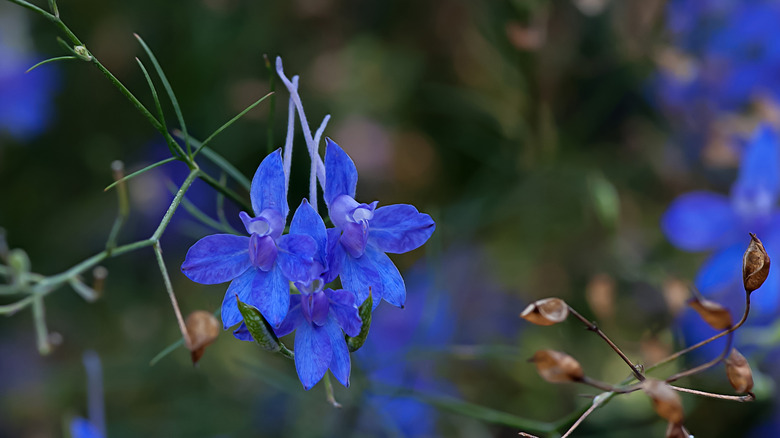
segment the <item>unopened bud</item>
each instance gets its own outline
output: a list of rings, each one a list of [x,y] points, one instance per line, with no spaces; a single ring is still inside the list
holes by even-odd
[[[719,303],[701,298],[696,297],[691,299],[688,303],[702,318],[706,322],[715,330],[724,330],[731,327],[733,323],[730,312]]]
[[[654,409],[659,416],[674,424],[682,424],[684,416],[682,404],[681,400],[677,392],[667,383],[656,379],[647,378],[642,384],[642,389],[652,401]]]
[[[556,298],[545,298],[537,301],[527,306],[519,316],[530,322],[538,325],[547,326],[555,324],[564,321],[567,317],[569,313],[568,306],[562,299]]]
[[[725,359],[725,363],[727,376],[733,388],[739,393],[749,393],[752,389],[754,384],[752,376],[752,371],[748,362],[745,357],[734,348],[731,351],[729,356]]]
[[[536,352],[529,361],[534,363],[540,376],[550,383],[574,382],[581,381],[584,377],[584,373],[578,361],[572,357],[565,353],[553,350],[541,350]]]
[[[85,61],[90,61],[92,60],[92,56],[84,45],[78,45],[73,48],[75,54],[81,59]]]
[[[93,284],[92,288],[99,294],[102,294],[105,285],[105,281],[107,277],[108,273],[107,268],[101,266],[97,266],[92,270],[93,278]]]
[[[206,347],[214,341],[220,332],[220,325],[216,318],[211,313],[206,311],[199,310],[191,313],[187,318],[185,323],[190,339],[190,344],[188,348],[191,352],[191,357],[194,365],[202,356]]]
[[[755,234],[750,233],[751,241],[746,251],[743,256],[743,280],[745,291],[750,293],[759,288],[764,282],[769,274],[770,264],[770,259],[761,241],[757,238]]]

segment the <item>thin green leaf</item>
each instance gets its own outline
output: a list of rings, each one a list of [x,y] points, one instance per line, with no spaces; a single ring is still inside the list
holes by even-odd
[[[267,98],[273,94],[273,92],[269,92],[269,93],[257,100],[242,111],[220,127],[216,130],[198,146],[194,153],[193,152],[193,157],[197,155],[208,143],[220,133],[224,130],[230,126],[243,116],[262,102]]]
[[[220,231],[236,235],[242,234],[229,225],[220,223],[209,216],[185,197],[182,198],[181,206],[189,213],[205,225],[214,229]],[[169,191],[173,194],[177,193],[178,188],[176,185],[169,181],[168,186]]]
[[[174,157],[170,157],[150,165],[144,168],[130,174],[116,181],[104,188],[104,191],[107,191],[122,182],[124,182],[135,177],[152,169],[176,160],[178,159]]]
[[[200,148],[202,143],[193,137],[189,137],[189,141],[192,145],[200,150],[202,148],[203,155],[215,164],[222,170],[230,176],[249,192],[251,183],[242,173],[223,157],[212,149],[208,147]],[[174,129],[174,135],[179,138],[184,138],[183,132]]]
[[[252,211],[252,207],[250,203],[246,201],[246,199],[240,196],[232,190],[221,184],[213,177],[205,173],[202,169],[198,169],[198,176],[205,182],[220,192],[223,193],[237,204],[246,211]]]
[[[361,348],[365,341],[368,334],[371,323],[373,300],[370,286],[369,288],[369,294],[367,298],[359,308],[359,313],[362,323],[360,333],[354,337],[346,336],[346,341],[350,352],[354,352]]]
[[[58,8],[56,2],[56,0],[48,0],[49,6],[52,14],[55,16],[59,18],[59,13]]]
[[[150,360],[149,366],[153,366],[169,354],[174,351],[178,348],[184,345],[184,338],[179,338],[179,339],[167,347]]]
[[[423,402],[430,404],[440,409],[467,416],[478,419],[485,422],[507,426],[527,432],[544,434],[555,431],[553,424],[528,419],[481,405],[470,403],[450,397],[436,396],[419,393],[413,393],[412,396]]]
[[[56,17],[44,10],[26,1],[22,0],[8,0],[11,2],[31,10],[38,13],[51,20],[56,19]]]
[[[42,65],[52,62],[64,60],[78,60],[79,58],[75,56],[62,56],[60,57],[50,58],[40,62],[34,65],[28,69],[25,73],[29,73],[30,72],[36,68]]]
[[[184,157],[184,152],[176,141],[171,136],[168,132],[167,124],[165,120],[164,114],[156,88],[147,70],[141,60],[136,57],[136,60],[144,75],[150,89],[158,116],[159,120],[158,121],[162,127],[161,132],[163,132],[168,147],[171,153],[175,157]]]
[[[185,142],[187,153],[191,157],[191,147],[189,143],[187,129],[178,101],[173,91],[169,82],[156,58],[151,50],[142,38],[137,34],[134,35],[150,58],[171,102],[182,130],[185,135]]]

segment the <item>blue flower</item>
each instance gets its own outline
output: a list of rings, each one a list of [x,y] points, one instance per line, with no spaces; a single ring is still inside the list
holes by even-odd
[[[343,286],[356,294],[358,302],[362,303],[368,296],[370,287],[376,308],[382,299],[395,306],[403,307],[406,295],[404,283],[400,273],[386,253],[403,253],[417,248],[426,242],[435,229],[435,224],[429,215],[421,213],[412,205],[400,204],[377,208],[377,201],[370,204],[359,203],[354,199],[357,182],[357,171],[351,158],[335,143],[328,138],[325,157],[325,181],[324,198],[329,210],[330,218],[336,228],[329,231],[331,239],[338,238],[338,244],[334,245],[333,264],[339,268]]]
[[[349,386],[349,380],[351,364],[349,352],[344,335],[355,336],[359,334],[362,322],[359,316],[354,294],[346,289],[334,290],[323,287],[339,273],[330,270],[329,251],[334,245],[328,243],[328,236],[324,222],[305,199],[294,215],[289,232],[309,236],[317,243],[317,252],[308,270],[298,269],[291,277],[300,293],[291,297],[288,315],[276,331],[277,336],[284,336],[296,330],[294,345],[296,369],[300,380],[306,390],[312,388],[324,375],[328,368],[344,386]]]
[[[104,436],[91,422],[86,419],[82,417],[77,417],[70,421],[70,432],[71,438],[104,438]]]
[[[215,284],[231,281],[222,304],[222,317],[225,330],[243,320],[236,303],[236,294],[240,300],[256,307],[273,326],[279,326],[286,315],[289,307],[289,278],[297,276],[297,270],[309,270],[317,244],[311,237],[293,233],[282,236],[289,211],[285,195],[285,182],[281,154],[278,149],[265,158],[258,168],[251,183],[250,196],[255,218],[244,212],[240,212],[240,217],[250,237],[221,234],[206,236],[194,244],[189,250],[181,267],[182,272],[193,281],[204,284]]]
[[[715,251],[699,270],[695,280],[696,287],[706,296],[714,298],[730,308],[735,317],[743,312],[744,294],[741,278],[742,256],[749,241],[748,232],[754,232],[762,239],[771,260],[780,260],[780,212],[777,208],[777,201],[780,196],[780,143],[776,133],[767,126],[760,126],[745,149],[737,179],[732,187],[730,196],[704,191],[700,191],[683,194],[674,201],[664,215],[661,222],[662,229],[672,244],[685,251]],[[764,285],[751,296],[751,316],[747,323],[764,323],[776,315],[780,301],[780,275],[770,274]],[[704,330],[689,325],[696,322],[684,320],[683,324],[688,326],[687,333]],[[685,317],[698,319],[692,313]]]
[[[7,131],[11,136],[20,141],[27,141],[39,134],[48,126],[52,117],[54,103],[52,98],[57,85],[56,69],[49,65],[24,73],[27,69],[36,63],[35,59],[29,55],[18,51],[6,45],[0,40],[0,102],[0,131]]]

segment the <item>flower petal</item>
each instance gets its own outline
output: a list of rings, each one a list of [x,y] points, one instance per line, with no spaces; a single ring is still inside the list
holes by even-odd
[[[764,216],[768,215],[780,195],[780,153],[777,134],[767,125],[760,125],[744,152],[740,166],[739,176],[732,189],[732,196],[738,208],[744,209],[747,216],[759,215]]]
[[[326,324],[321,328],[325,329],[330,339],[330,343],[332,354],[332,358],[329,365],[331,371],[338,381],[342,383],[345,387],[349,387],[349,381],[351,364],[349,352],[344,335],[335,318],[330,318]]]
[[[257,270],[257,275],[252,283],[251,289],[252,295],[250,301],[244,301],[255,306],[273,327],[278,327],[285,318],[289,309],[290,294],[289,293],[289,283],[277,265],[268,272]]]
[[[290,227],[290,234],[296,234],[310,236],[315,241],[317,250],[317,259],[323,266],[327,266],[325,258],[328,237],[326,227],[321,217],[312,207],[305,198],[294,214]]]
[[[413,250],[419,247],[429,239],[435,228],[435,223],[428,214],[419,213],[414,206],[406,204],[398,204],[382,207],[374,211],[374,218],[370,221],[369,234],[369,241],[383,251],[397,254]]]
[[[662,217],[661,226],[665,234],[672,244],[684,250],[691,251],[700,251],[719,247],[726,243],[733,241],[739,226],[739,220],[730,203],[728,198],[723,195],[702,191],[683,194],[674,200]]]
[[[273,209],[279,212],[285,219],[289,211],[286,196],[285,180],[281,153],[281,149],[277,149],[266,157],[259,166],[252,180],[250,191],[250,197],[255,216],[260,216],[264,209]]]
[[[739,243],[730,246],[723,250],[717,252],[707,259],[700,268],[695,279],[695,284],[699,291],[703,294],[709,297],[713,297],[742,282],[742,259],[744,251],[747,246],[747,243]]]
[[[281,237],[276,241],[278,248],[277,265],[282,271],[287,278],[295,282],[307,282],[311,274],[313,259],[316,253],[316,243],[314,239],[308,235],[288,234]]]
[[[242,322],[237,329],[233,331],[233,336],[237,339],[245,341],[255,341],[244,322]]]
[[[330,338],[327,331],[321,327],[315,327],[307,323],[303,323],[297,328],[294,344],[296,370],[300,380],[306,390],[311,389],[315,384],[321,380],[327,370],[332,358],[332,352]]]
[[[326,181],[324,193],[324,197],[325,201],[328,206],[340,195],[347,195],[354,199],[357,182],[357,170],[351,158],[334,142],[327,138],[325,158],[324,162],[326,170]]]
[[[330,301],[330,313],[347,335],[352,336],[356,336],[359,334],[362,324],[358,308],[355,302],[355,295],[351,292],[343,289],[335,290],[326,289],[325,291]]]
[[[261,236],[257,234],[252,234],[250,238],[249,247],[249,253],[251,264],[257,267],[264,271],[268,271],[272,269],[277,258],[278,252],[276,244],[271,236]]]
[[[72,438],[102,438],[103,434],[89,421],[82,417],[75,417],[70,423],[70,433]]]
[[[290,306],[287,315],[279,327],[274,329],[275,334],[279,337],[281,337],[291,333],[300,325],[307,322],[305,320],[302,312],[301,301],[301,295],[295,295],[290,297]]]
[[[195,243],[188,251],[181,269],[182,273],[193,281],[203,284],[217,284],[229,281],[244,273],[251,265],[249,254],[249,238],[244,236],[238,236],[226,234],[217,234],[204,237]]]
[[[355,293],[358,302],[362,303],[368,296],[368,290],[371,286],[373,298],[373,308],[377,308],[382,298],[397,307],[403,307],[406,293],[403,280],[398,270],[386,254],[375,247],[368,245],[362,257],[357,259],[349,256],[345,257],[341,275],[344,288]]]
[[[223,328],[226,329],[237,324],[243,320],[236,301],[236,295],[243,302],[256,306],[256,303],[252,301],[252,286],[255,279],[259,272],[263,272],[255,268],[250,268],[243,274],[232,281],[225,294],[221,310],[221,315],[223,323]]]
[[[332,282],[341,272],[346,253],[342,245],[340,244],[341,230],[333,228],[327,230],[328,239],[327,243],[326,260],[327,269],[325,277],[323,280],[326,283]]]

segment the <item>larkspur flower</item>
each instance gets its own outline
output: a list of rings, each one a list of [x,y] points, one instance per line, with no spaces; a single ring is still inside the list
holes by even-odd
[[[416,249],[426,242],[435,229],[435,224],[429,215],[418,212],[414,205],[398,204],[377,208],[377,201],[370,204],[358,203],[355,199],[357,180],[357,171],[354,164],[347,154],[333,140],[327,139],[325,159],[325,182],[324,197],[332,221],[336,228],[329,230],[331,240],[338,238],[338,244],[334,245],[333,264],[339,270],[342,283],[345,288],[354,292],[360,304],[366,299],[371,288],[374,306],[378,306],[382,299],[397,307],[403,307],[406,295],[404,283],[400,273],[386,253],[403,253]]]
[[[325,225],[321,218],[305,199],[294,215],[289,232],[311,236],[317,243],[317,252],[308,271],[298,270],[291,277],[301,294],[291,296],[289,311],[281,326],[275,330],[278,336],[284,336],[296,330],[294,345],[296,369],[300,380],[307,391],[324,377],[325,372],[329,369],[343,386],[349,386],[349,380],[351,364],[349,352],[344,335],[355,336],[359,334],[362,322],[359,316],[354,294],[346,289],[335,290],[323,287],[339,273],[330,271],[329,252],[328,236]]]
[[[250,196],[255,218],[250,217],[246,212],[240,212],[240,217],[250,237],[227,234],[217,234],[204,237],[190,248],[181,267],[182,272],[193,281],[204,284],[215,284],[231,281],[222,304],[222,321],[225,329],[242,321],[235,297],[256,307],[273,326],[279,326],[286,315],[289,307],[289,278],[297,276],[297,270],[309,270],[316,247],[315,241],[309,236],[292,233],[282,236],[289,210],[285,194],[285,181],[281,153],[278,149],[265,158],[258,168],[251,183]]]
[[[748,233],[753,231],[762,239],[772,261],[778,259],[780,243],[780,211],[777,207],[777,201],[780,196],[780,146],[777,134],[768,126],[760,126],[744,151],[738,177],[732,188],[730,197],[713,192],[699,191],[683,194],[674,201],[664,215],[661,224],[663,231],[672,244],[685,251],[716,251],[699,270],[695,280],[696,287],[707,297],[719,301],[731,309],[733,315],[740,315],[743,309],[744,295],[741,276],[742,256],[749,240]],[[751,296],[751,314],[748,324],[761,324],[775,318],[780,302],[780,275],[770,274],[764,285]],[[682,319],[687,338],[698,340],[712,330],[702,327],[696,315],[689,311]]]

